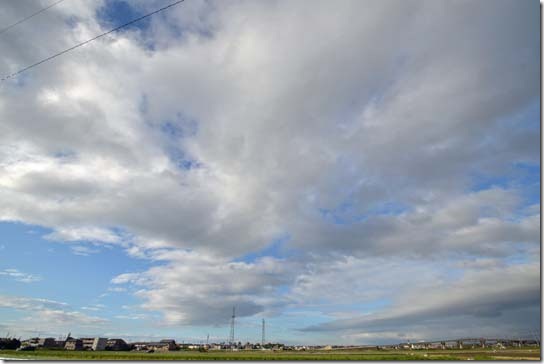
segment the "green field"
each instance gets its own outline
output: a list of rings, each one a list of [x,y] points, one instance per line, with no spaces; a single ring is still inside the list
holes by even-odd
[[[180,351],[159,353],[125,352],[98,351],[100,352],[84,351],[44,350],[26,351],[0,350],[0,357],[4,358],[56,360],[390,360],[521,360],[540,360],[540,348],[512,348],[500,350],[491,349],[411,350],[338,350],[328,351],[322,350],[294,352],[290,351],[240,351],[236,352],[222,351],[199,352],[195,351]]]

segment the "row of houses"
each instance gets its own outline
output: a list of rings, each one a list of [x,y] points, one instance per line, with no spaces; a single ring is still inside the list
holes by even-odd
[[[101,351],[106,350],[109,339],[105,338],[101,338],[97,337],[95,338],[83,338],[77,339],[73,338],[69,338],[65,341],[64,348],[66,350],[84,350]]]
[[[536,340],[524,340],[475,338],[426,342],[403,343],[391,345],[369,346],[333,346],[329,345],[321,346],[288,346],[278,343],[269,343],[264,345],[248,343],[232,343],[192,344],[188,343],[178,344],[172,339],[166,339],[158,341],[126,343],[123,339],[94,337],[80,338],[74,338],[69,335],[66,340],[57,340],[51,337],[45,338],[37,337],[22,341],[8,338],[0,339],[0,349],[33,350],[37,348],[48,348],[52,349],[101,351],[105,350],[116,351],[127,351],[132,350],[136,351],[157,352],[179,350],[277,350],[330,350],[351,348],[356,349],[437,349],[456,349],[482,347],[490,347],[503,348],[509,346],[540,346],[540,342]]]
[[[389,345],[381,346],[378,348],[391,349],[389,348],[400,349],[452,349],[475,348],[482,347],[480,348],[490,347],[499,348],[510,347],[533,346],[540,346],[540,342],[534,339],[497,339],[475,338],[470,338],[468,339],[462,339],[442,341],[426,342],[403,343],[394,345]]]
[[[33,350],[38,348],[51,349],[78,350],[101,351],[105,350],[114,351],[136,351],[155,352],[181,350],[284,350],[283,344],[275,343],[268,343],[264,345],[248,343],[244,344],[240,342],[236,343],[221,343],[199,344],[184,343],[178,344],[174,339],[166,339],[158,341],[128,343],[121,339],[95,337],[81,338],[73,338],[69,334],[65,340],[58,340],[51,337],[43,338],[35,337],[23,341],[17,346],[22,350]]]
[[[90,350],[94,351],[111,350],[117,351],[122,350],[129,350],[130,346],[122,339],[112,339],[96,337],[88,338],[74,338],[68,335],[67,339],[59,340],[51,337],[45,338],[32,338],[22,341],[20,345],[22,350],[26,349],[41,348],[73,350]]]

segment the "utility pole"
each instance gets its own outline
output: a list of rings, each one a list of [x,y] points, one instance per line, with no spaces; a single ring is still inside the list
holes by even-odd
[[[265,342],[265,321],[263,317],[262,322],[262,332],[261,347],[264,348]]]
[[[234,344],[234,336],[235,318],[235,307],[233,307],[232,315],[231,320],[230,333],[230,337],[229,339],[231,346]]]

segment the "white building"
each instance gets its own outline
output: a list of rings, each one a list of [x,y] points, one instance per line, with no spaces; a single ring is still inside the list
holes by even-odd
[[[83,346],[84,350],[102,351],[106,349],[107,344],[108,340],[107,338],[101,338],[97,337],[95,338],[83,338],[81,339]]]

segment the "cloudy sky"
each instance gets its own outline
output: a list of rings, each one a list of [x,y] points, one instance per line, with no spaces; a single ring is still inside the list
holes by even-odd
[[[170,337],[180,341],[227,340],[232,306],[237,310],[236,340],[260,341],[262,317],[267,321],[267,340],[289,343],[366,344],[477,336],[530,336],[540,329],[540,243],[539,4],[537,0],[409,1],[220,1],[189,0],[111,36],[107,36],[0,84],[0,335],[99,335],[129,339]],[[67,0],[0,35],[0,72],[3,76],[169,3],[165,1]],[[0,25],[6,26],[53,2],[23,0],[1,2]]]

